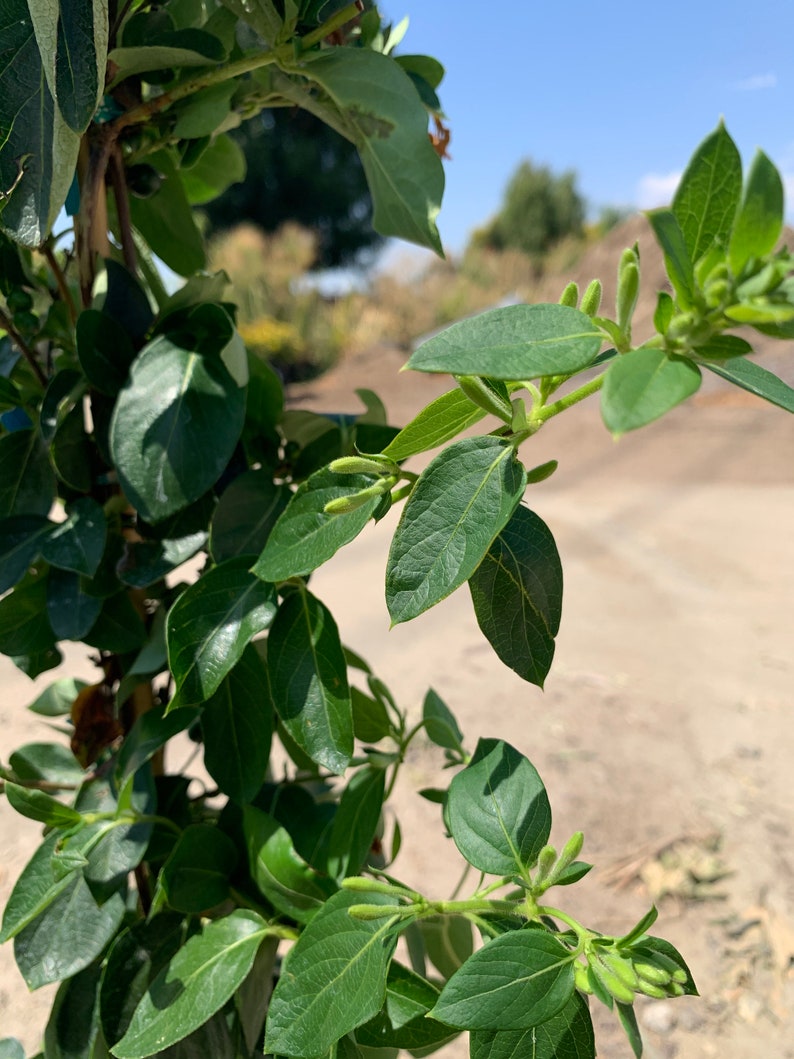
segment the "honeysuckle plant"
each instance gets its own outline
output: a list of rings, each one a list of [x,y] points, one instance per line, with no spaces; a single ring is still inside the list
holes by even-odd
[[[721,125],[697,148],[670,208],[648,215],[667,264],[671,290],[659,292],[652,337],[636,346],[631,333],[641,265],[635,246],[621,256],[616,306],[602,307],[600,282],[565,288],[559,303],[503,307],[454,325],[415,350],[408,368],[450,375],[450,389],[399,430],[376,395],[362,387],[360,415],[286,408],[279,377],[240,340],[224,274],[209,275],[194,210],[241,176],[245,162],[227,131],[269,106],[304,106],[357,145],[369,181],[377,230],[441,250],[435,222],[443,186],[444,116],[436,93],[444,70],[433,57],[394,53],[404,28],[384,26],[377,12],[329,0],[1,1],[0,54],[0,650],[31,678],[60,667],[62,642],[80,642],[93,649],[94,681],[58,676],[29,708],[55,721],[56,737],[18,747],[1,764],[7,806],[44,827],[41,844],[13,888],[1,925],[28,988],[59,983],[41,1055],[247,1059],[268,1054],[304,1059],[428,1053],[467,1030],[473,1058],[587,1059],[596,1055],[590,1004],[613,1007],[640,1056],[634,998],[691,995],[696,987],[680,953],[651,931],[655,909],[616,937],[579,922],[548,893],[587,874],[578,832],[559,851],[550,845],[551,807],[542,781],[529,759],[501,739],[469,743],[442,697],[429,690],[418,720],[341,638],[333,614],[310,586],[311,573],[395,505],[402,507],[384,574],[392,623],[413,620],[467,582],[479,626],[501,661],[541,687],[550,669],[561,614],[562,570],[552,533],[524,496],[557,465],[532,463],[532,438],[546,421],[600,391],[605,426],[618,436],[656,419],[694,392],[706,370],[794,412],[794,391],[756,362],[738,326],[788,339],[794,335],[794,283],[790,253],[778,247],[784,210],[780,174],[760,152],[744,179],[739,152]],[[383,829],[383,806],[419,733],[437,747],[439,824],[476,877],[470,891],[436,901],[398,875],[399,828]],[[213,783],[196,790],[191,771],[172,772],[171,739],[188,732]],[[184,280],[173,294],[160,279],[158,258]],[[0,1055],[24,1058],[19,1041],[6,1037]],[[436,450],[424,470],[411,469],[412,457]]]

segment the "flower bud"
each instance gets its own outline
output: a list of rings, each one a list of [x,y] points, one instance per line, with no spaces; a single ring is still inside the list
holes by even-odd
[[[579,296],[579,289],[577,283],[572,281],[564,288],[558,304],[573,308],[577,307]]]
[[[602,284],[598,279],[594,279],[587,287],[580,303],[580,311],[591,317],[597,315],[600,307],[602,292]]]

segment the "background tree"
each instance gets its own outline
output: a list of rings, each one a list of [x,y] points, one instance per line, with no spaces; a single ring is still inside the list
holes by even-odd
[[[546,166],[536,166],[528,160],[522,162],[508,183],[499,213],[473,237],[476,244],[497,250],[517,249],[534,256],[545,253],[552,245],[567,235],[581,236],[583,229],[585,204],[576,187],[576,175],[571,170],[557,176]]]
[[[249,220],[270,234],[287,221],[294,221],[314,232],[317,239],[317,256],[314,267],[329,268],[349,265],[366,253],[370,258],[383,242],[372,226],[372,204],[364,173],[355,146],[308,112],[295,108],[263,112],[231,133],[242,150],[247,164],[246,179],[230,186],[222,196],[205,207],[213,233]]]

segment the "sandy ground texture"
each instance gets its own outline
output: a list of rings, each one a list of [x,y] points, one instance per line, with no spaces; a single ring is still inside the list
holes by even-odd
[[[363,654],[415,716],[431,684],[455,711],[470,747],[481,734],[508,739],[531,758],[547,784],[554,813],[553,840],[560,846],[576,828],[586,832],[585,856],[597,866],[582,884],[557,894],[554,901],[604,933],[623,933],[655,900],[662,912],[655,930],[682,948],[703,997],[637,1004],[649,1059],[747,1059],[758,1056],[794,1059],[794,800],[789,771],[794,760],[794,419],[772,406],[714,383],[662,421],[614,443],[601,425],[596,403],[589,403],[547,425],[523,454],[534,463],[558,457],[559,472],[527,493],[527,501],[549,524],[558,542],[565,573],[563,620],[555,663],[543,692],[526,685],[499,663],[477,628],[464,590],[410,624],[389,631],[381,585],[392,520],[367,529],[357,542],[316,573],[312,588],[334,610],[345,641]],[[440,752],[418,740],[402,775],[394,807],[403,827],[403,849],[393,871],[432,896],[448,896],[461,864],[442,831],[438,808],[416,797],[416,789],[442,782]],[[397,372],[405,355],[387,348],[348,363],[293,396],[306,408],[355,410],[354,385],[380,390],[395,422],[402,422],[445,387],[446,381]],[[38,1045],[51,996],[28,994],[14,966],[10,944],[0,951],[0,1036],[19,1035],[30,1052]],[[47,737],[46,727],[24,710],[37,688],[2,659],[0,759],[19,743]],[[0,901],[39,842],[37,826],[0,806]],[[598,1018],[599,1056],[626,1059],[632,1054],[610,1016]],[[89,664],[74,650],[68,668],[77,675],[90,676]],[[445,1054],[466,1055],[460,1041]]]

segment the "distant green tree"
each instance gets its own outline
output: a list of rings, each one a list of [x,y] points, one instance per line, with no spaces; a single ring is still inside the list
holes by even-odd
[[[565,235],[582,235],[586,204],[576,188],[576,175],[571,170],[557,176],[546,166],[536,166],[528,160],[521,163],[507,186],[499,213],[485,226],[474,235],[475,244],[499,250],[517,249],[533,256],[544,253]]]
[[[315,267],[328,268],[348,265],[379,248],[384,240],[372,228],[372,204],[365,177],[355,146],[308,112],[291,108],[278,110],[266,110],[231,133],[245,153],[248,174],[242,182],[231,185],[222,196],[205,206],[212,233],[248,220],[270,233],[288,221],[294,221],[316,233],[318,252]]]

